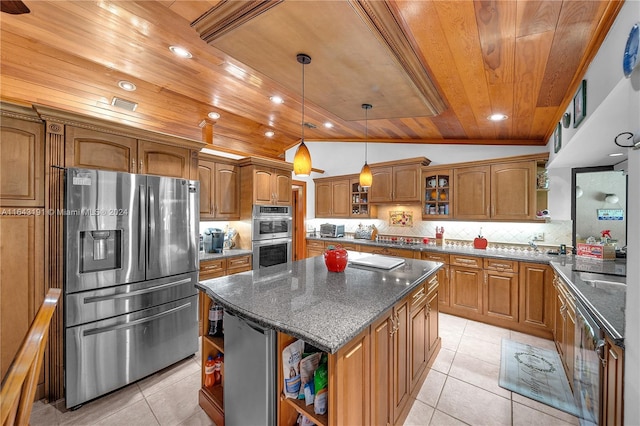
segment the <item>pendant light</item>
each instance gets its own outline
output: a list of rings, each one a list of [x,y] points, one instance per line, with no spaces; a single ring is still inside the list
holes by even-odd
[[[304,126],[305,128],[304,111],[304,67],[311,62],[311,57],[308,55],[300,52],[297,56],[297,60],[302,66],[302,111],[301,134],[301,142],[295,154],[293,164],[294,175],[304,177],[309,176],[312,168],[310,153],[304,142]]]
[[[371,170],[367,162],[367,142],[368,120],[368,116],[367,114],[368,110],[372,108],[372,104],[362,104],[362,107],[365,111],[365,162],[361,170],[359,177],[359,183],[361,187],[366,188],[370,187],[372,183],[372,177]]]

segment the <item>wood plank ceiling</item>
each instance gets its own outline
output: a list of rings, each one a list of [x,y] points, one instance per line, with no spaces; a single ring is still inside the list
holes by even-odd
[[[268,10],[239,23],[210,45],[201,38],[195,22],[213,8],[234,7],[234,1],[109,1],[45,1],[23,0],[32,12],[21,15],[0,14],[1,62],[0,98],[27,104],[40,104],[199,141],[203,136],[202,125],[213,125],[213,149],[278,158],[301,138],[301,67],[294,55],[303,51],[313,58],[305,70],[305,121],[316,127],[304,129],[306,141],[364,141],[364,121],[361,103],[373,103],[368,124],[369,142],[544,145],[576,91],[588,65],[615,19],[622,2],[615,0],[546,0],[471,1],[459,0],[371,1],[367,0],[242,2],[267,6]],[[436,114],[429,112],[413,73],[424,72],[422,82],[433,87]],[[110,105],[115,96],[139,103],[133,113]],[[194,56],[189,59],[178,58],[167,48],[173,45],[184,47]],[[138,89],[129,93],[117,87],[120,80],[132,81]],[[493,123],[486,118],[494,112],[505,113],[510,119]],[[363,15],[362,10],[380,10],[381,6],[389,13],[386,18],[377,13]],[[268,99],[277,94],[285,101],[278,106]],[[206,118],[210,110],[222,114],[216,121]],[[271,139],[263,135],[268,129],[276,133]]]

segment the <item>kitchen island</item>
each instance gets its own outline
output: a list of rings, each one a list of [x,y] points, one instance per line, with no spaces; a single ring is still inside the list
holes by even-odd
[[[323,415],[314,414],[313,405],[307,406],[300,400],[282,398],[277,402],[278,424],[294,424],[299,412],[321,425],[348,424],[394,424],[403,422],[410,408],[413,394],[418,392],[428,370],[427,366],[433,361],[440,347],[438,332],[437,273],[442,263],[406,258],[405,263],[391,270],[349,265],[343,273],[328,272],[322,257],[317,257],[200,282],[197,287],[227,311],[278,333],[276,370],[278,396],[282,392],[283,378],[281,354],[283,349],[293,341],[301,339],[328,354],[329,391],[328,412]],[[219,425],[223,414],[220,389],[209,389],[202,387],[199,403]],[[218,338],[208,349],[209,336],[203,342],[203,360],[216,349],[223,352],[224,340]],[[349,252],[350,260],[365,254]],[[227,375],[225,381],[234,380]]]

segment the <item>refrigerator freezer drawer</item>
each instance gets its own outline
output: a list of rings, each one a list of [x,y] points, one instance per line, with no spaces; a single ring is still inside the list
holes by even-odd
[[[117,286],[67,295],[65,302],[65,327],[70,327],[82,324],[101,320],[156,306],[197,294],[196,283],[198,279],[198,272],[179,275],[148,281]]]
[[[197,296],[192,296],[187,298],[130,314],[66,329],[66,354],[65,377],[66,407],[73,407],[138,380],[197,352],[198,348],[198,339]]]

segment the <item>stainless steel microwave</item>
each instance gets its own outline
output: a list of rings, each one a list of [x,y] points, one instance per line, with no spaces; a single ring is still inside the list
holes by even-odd
[[[291,206],[262,206],[256,205],[253,210],[252,227],[252,240],[257,241],[286,238],[292,238],[292,230],[293,224],[291,210]]]

